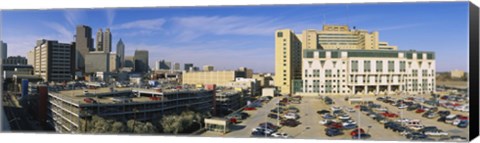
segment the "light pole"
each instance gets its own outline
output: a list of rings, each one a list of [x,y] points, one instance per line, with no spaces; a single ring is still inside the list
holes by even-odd
[[[357,130],[358,139],[360,139],[360,136],[361,132],[360,131],[361,127],[360,112],[361,112],[360,110],[357,114],[358,125]]]

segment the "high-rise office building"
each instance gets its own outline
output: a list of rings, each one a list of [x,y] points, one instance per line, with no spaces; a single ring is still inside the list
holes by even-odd
[[[33,67],[34,63],[34,57],[35,55],[34,50],[35,49],[31,50],[27,53],[27,63],[28,65],[32,65]]]
[[[351,29],[346,25],[324,25],[322,30],[308,29],[310,30],[304,30],[301,36],[302,46],[303,49],[346,49],[369,50],[397,50],[397,46],[391,46],[386,42],[379,42],[379,35],[378,31],[370,32],[366,30]]]
[[[109,56],[110,54],[109,60],[110,64],[109,62],[110,69],[109,67],[110,72],[117,72],[119,68],[119,60],[120,62],[119,56],[115,53],[110,53]]]
[[[135,67],[134,56],[125,56],[125,60],[123,68],[124,67],[134,68]]]
[[[173,70],[178,71],[180,71],[180,63],[175,63],[173,64],[174,66]]]
[[[5,43],[2,41],[0,41],[0,46],[1,52],[0,56],[1,54],[1,59],[6,59],[7,57],[7,52],[8,50],[7,43]]]
[[[103,42],[104,42],[103,38],[104,38],[102,29],[101,28],[97,31],[96,38],[96,51],[102,51],[104,50],[103,46],[104,46]]]
[[[134,57],[134,66],[135,72],[146,73],[148,72],[150,68],[149,67],[149,61],[148,63],[149,58],[148,51],[146,50],[135,50]]]
[[[92,30],[89,26],[83,25],[79,25],[76,27],[75,44],[75,52],[76,50],[75,61],[76,65],[75,66],[75,70],[81,70],[83,71],[85,67],[85,57],[89,52],[94,50],[92,35]]]
[[[103,34],[103,45],[102,47],[104,52],[106,53],[110,53],[112,49],[112,43],[111,38],[112,40],[112,35],[109,28],[106,28],[105,32]]]
[[[193,63],[185,63],[184,65],[184,69],[185,71],[189,71],[192,66],[193,68]]]
[[[38,40],[36,46],[34,50],[34,74],[41,76],[44,80],[49,82],[54,81],[58,82],[69,81],[73,79],[73,76],[75,64],[75,43],[70,44],[64,43],[58,43],[58,41],[49,40],[41,39],[43,40]]]
[[[293,87],[294,84],[299,85],[301,84],[302,74],[302,56],[304,56],[304,50],[348,50],[397,50],[397,46],[392,46],[385,42],[380,42],[378,32],[369,32],[365,30],[358,30],[355,28],[351,29],[347,26],[343,25],[324,25],[322,30],[308,29],[310,30],[304,30],[302,34],[296,34],[290,29],[277,30],[275,34],[275,76],[275,86],[279,87],[280,94],[288,94],[292,93]]]
[[[293,31],[288,29],[282,30],[277,30],[275,34],[275,80],[274,78],[275,85],[282,94],[287,94],[291,93],[291,87],[293,84],[293,80],[297,80],[301,79],[301,59],[302,47],[300,39],[297,37]]]
[[[157,61],[155,64],[155,69],[158,70],[168,70],[172,69],[172,67],[171,62],[166,61],[164,60],[160,60],[162,61]]]
[[[117,50],[116,48],[117,53],[116,53],[119,58],[119,64],[118,64],[120,68],[123,67],[124,67],[125,63],[124,64],[125,60],[125,46],[121,38],[117,43]]]

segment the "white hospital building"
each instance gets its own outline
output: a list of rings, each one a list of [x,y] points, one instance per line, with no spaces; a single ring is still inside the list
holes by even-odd
[[[409,94],[421,94],[430,93],[435,90],[435,54],[431,52],[418,51],[376,50],[314,50],[304,49],[302,60],[302,79],[292,88],[300,89],[296,94],[305,95],[362,95],[369,94],[374,95],[395,94],[404,91]]]

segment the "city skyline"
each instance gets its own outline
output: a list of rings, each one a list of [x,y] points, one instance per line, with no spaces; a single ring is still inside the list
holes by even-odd
[[[92,32],[96,32],[96,29],[110,27],[112,34],[112,43],[116,43],[121,37],[125,44],[125,55],[132,55],[136,49],[149,50],[150,68],[155,61],[164,59],[171,62],[190,63],[200,66],[207,65],[213,65],[217,69],[235,69],[241,66],[251,68],[256,72],[274,72],[274,30],[285,28],[292,29],[298,34],[307,29],[320,29],[325,24],[339,24],[371,31],[378,31],[380,40],[398,46],[398,50],[405,50],[434,51],[437,58],[437,71],[447,71],[457,69],[468,71],[468,56],[468,34],[468,14],[463,11],[468,8],[468,3],[458,2],[448,3],[367,4],[298,5],[280,6],[255,6],[155,8],[81,9],[55,10],[40,11],[36,10],[25,10],[3,11],[4,26],[3,39],[10,49],[8,55],[19,55],[26,56],[27,52],[33,48],[36,40],[44,38],[50,40],[59,40],[59,42],[74,42],[75,26],[82,24],[92,26]]]

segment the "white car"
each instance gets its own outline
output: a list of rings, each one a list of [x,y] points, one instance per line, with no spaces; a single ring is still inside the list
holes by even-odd
[[[417,131],[423,129],[424,126],[422,125],[412,125],[414,126],[409,126],[410,129]]]
[[[334,111],[343,110],[341,109],[343,108],[339,107],[332,106],[331,108],[332,112]]]
[[[354,111],[355,113],[355,109],[351,108],[345,108],[345,111],[353,113]]]
[[[407,106],[403,104],[404,105],[401,105],[397,108],[399,109],[403,109],[407,108]]]
[[[384,112],[388,111],[388,109],[384,107],[380,107],[382,108],[376,108],[375,110],[377,111]]]
[[[288,113],[283,116],[287,119],[298,119],[299,117],[297,114],[293,113]]]
[[[358,123],[354,122],[356,121],[350,120],[341,124],[344,126],[351,125],[355,125]]]
[[[449,134],[448,133],[441,130],[436,130],[438,131],[431,131],[425,132],[425,135],[434,136],[448,136]]]
[[[324,125],[329,122],[338,122],[336,120],[324,119],[325,120],[320,120],[319,123],[320,124]]]
[[[290,138],[287,133],[281,133],[277,132],[270,135],[273,137],[278,138]]]
[[[406,118],[402,118],[395,120],[400,123],[405,123],[410,121],[410,119]]]
[[[453,120],[452,124],[456,126],[461,122],[461,119],[456,118],[458,119]]]
[[[349,119],[351,118],[347,115],[340,115],[342,116],[338,116],[338,118],[343,120],[348,119]]]
[[[258,128],[254,128],[253,127],[252,132],[262,131],[266,134],[272,134],[274,131],[270,129],[266,128],[265,130],[265,128],[257,127]]]

